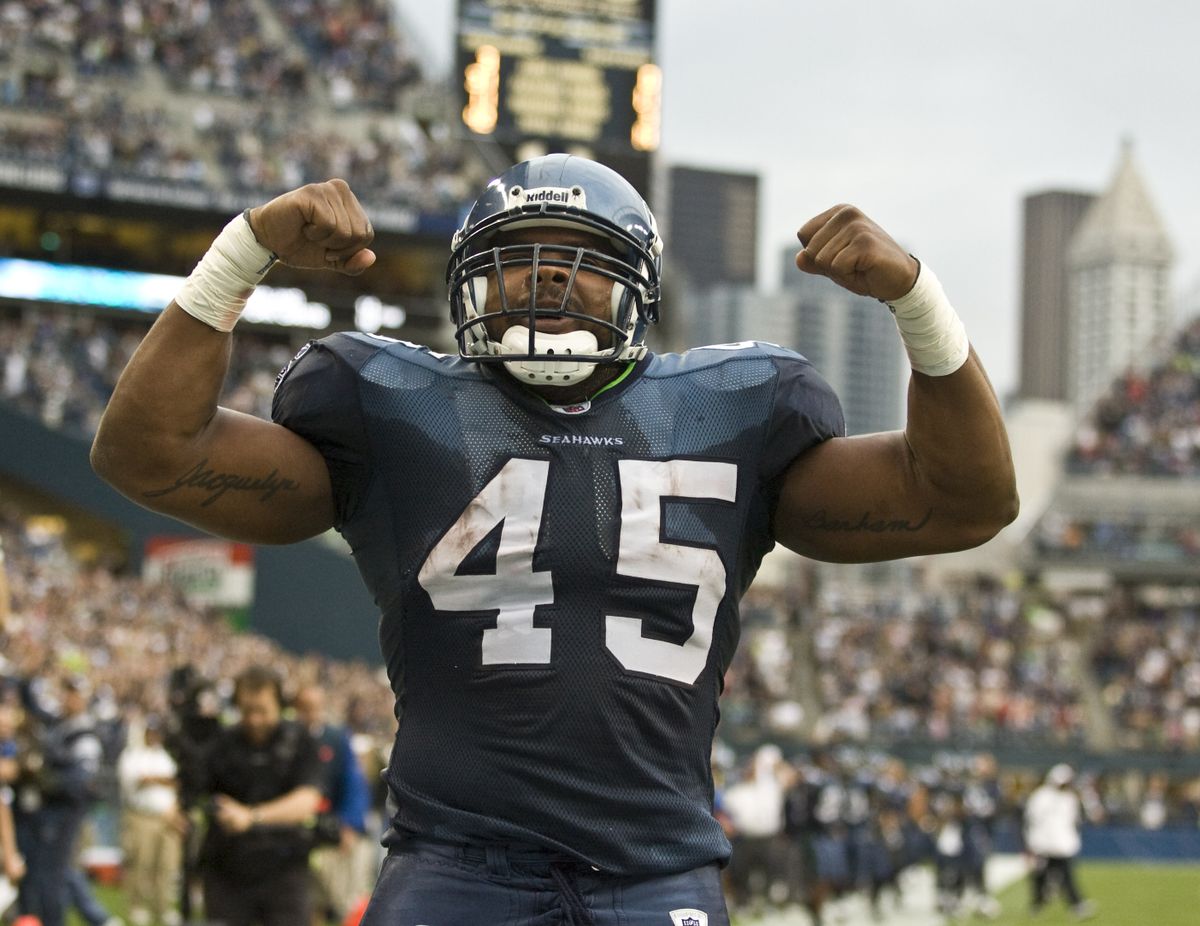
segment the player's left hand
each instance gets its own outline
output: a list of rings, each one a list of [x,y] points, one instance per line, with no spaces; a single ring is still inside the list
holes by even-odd
[[[897,299],[907,294],[915,284],[919,269],[919,263],[880,227],[855,206],[840,204],[829,209],[805,223],[797,233],[803,248],[796,257],[796,266],[804,272],[823,275],[852,292],[886,301]]]

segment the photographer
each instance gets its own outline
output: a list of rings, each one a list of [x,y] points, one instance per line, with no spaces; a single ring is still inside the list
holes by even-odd
[[[282,720],[283,696],[281,679],[268,668],[253,665],[236,678],[234,699],[241,716],[238,724],[225,730],[215,739],[205,761],[205,793],[209,795],[207,832],[201,855],[207,920],[227,926],[295,926],[312,920],[308,860],[313,837],[306,824],[315,817],[321,802],[322,772],[314,739],[300,724]]]

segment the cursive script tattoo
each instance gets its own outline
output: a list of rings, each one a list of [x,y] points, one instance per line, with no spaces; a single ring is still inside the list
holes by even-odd
[[[191,469],[176,480],[174,484],[160,489],[143,493],[146,498],[161,497],[185,488],[198,488],[209,493],[199,506],[208,507],[228,491],[260,493],[258,501],[267,502],[280,491],[292,491],[299,487],[295,481],[278,475],[278,469],[272,469],[267,475],[260,477],[234,473],[221,473],[207,468],[208,460],[204,458],[194,465]]]
[[[804,518],[802,522],[805,526],[812,529],[836,532],[872,532],[876,533],[895,532],[915,532],[925,527],[931,517],[933,509],[927,511],[922,519],[916,523],[903,519],[895,519],[873,518],[869,511],[864,511],[859,519],[842,519],[830,517],[824,509],[820,509]]]

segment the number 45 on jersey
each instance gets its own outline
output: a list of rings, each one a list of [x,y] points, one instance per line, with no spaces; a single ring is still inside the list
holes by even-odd
[[[534,608],[554,602],[551,572],[533,570],[533,556],[542,519],[550,461],[513,458],[488,482],[428,554],[417,579],[438,611],[478,612],[498,611],[496,626],[482,632],[482,666],[550,663],[552,628],[533,626]],[[687,498],[735,502],[738,467],[733,463],[676,459],[662,461],[620,460],[621,523],[617,565],[617,575],[696,586],[691,636],[681,644],[643,637],[641,618],[605,615],[605,646],[626,670],[693,685],[707,662],[717,610],[726,590],[727,573],[715,549],[661,542],[662,498]],[[495,573],[483,575],[456,575],[461,560],[502,522]]]

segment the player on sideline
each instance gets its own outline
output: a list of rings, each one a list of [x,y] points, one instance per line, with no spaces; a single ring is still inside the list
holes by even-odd
[[[643,343],[660,305],[661,241],[648,206],[622,177],[586,159],[555,154],[514,166],[487,187],[454,237],[447,276],[460,357],[354,332],[311,342],[280,376],[271,423],[217,407],[234,326],[246,298],[273,262],[359,274],[375,261],[369,220],[346,182],[334,180],[293,190],[232,220],[144,339],[116,387],[91,451],[96,471],[131,499],[219,535],[257,543],[287,543],[337,527],[383,613],[380,638],[401,721],[386,778],[398,807],[366,924],[660,924],[719,926],[728,922],[718,874],[730,847],[711,811],[710,750],[723,674],[738,639],[738,600],[776,540],[804,555],[834,561],[869,561],[962,549],[986,541],[1015,516],[1017,502],[1009,447],[994,392],[935,276],[857,209],[838,205],[803,224],[797,266],[889,304],[912,362],[907,431],[846,439],[838,399],[805,359],[776,345],[751,343],[656,356]]]

